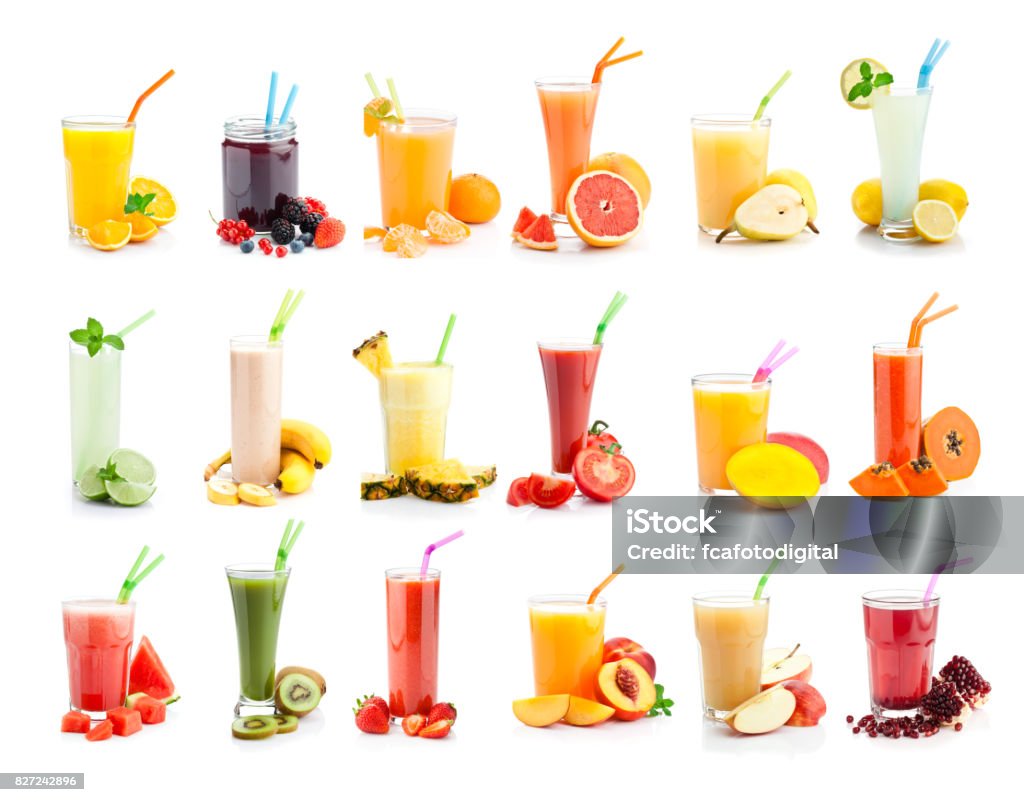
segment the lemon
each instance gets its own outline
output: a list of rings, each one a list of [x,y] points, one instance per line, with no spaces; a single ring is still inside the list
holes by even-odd
[[[852,61],[844,68],[841,74],[841,90],[844,101],[853,108],[860,110],[865,110],[871,107],[871,97],[858,97],[851,101],[849,95],[852,88],[862,80],[861,65],[867,62],[873,75],[888,72],[887,68],[876,60],[868,58],[860,58]],[[872,90],[876,92],[889,92],[889,86],[885,86]]]
[[[867,225],[878,227],[881,223],[882,215],[882,190],[880,178],[873,178],[863,182],[856,187],[851,197],[852,208],[857,218]]]
[[[131,179],[129,194],[139,194],[143,195],[154,194],[156,198],[145,208],[150,220],[158,226],[162,226],[175,220],[177,210],[175,198],[166,187],[151,178],[137,176]]]
[[[958,220],[962,220],[968,206],[968,199],[967,194],[963,187],[951,181],[940,179],[933,179],[921,183],[919,190],[919,200],[936,200],[943,201],[952,206],[957,216]]]
[[[119,249],[129,242],[132,234],[132,226],[128,222],[112,220],[107,220],[96,223],[87,230],[86,239],[91,246],[99,250],[110,251]]]
[[[958,227],[958,220],[956,212],[952,206],[944,201],[934,200],[924,200],[918,202],[913,211],[914,228],[925,241],[939,243],[950,239],[956,234]]]

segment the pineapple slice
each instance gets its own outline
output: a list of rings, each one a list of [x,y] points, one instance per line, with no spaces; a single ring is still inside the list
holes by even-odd
[[[376,378],[380,379],[382,369],[394,367],[388,342],[388,336],[383,330],[367,339],[357,348],[353,352],[354,358],[370,371]]]
[[[466,466],[464,470],[476,481],[480,488],[485,488],[490,486],[496,481],[497,473],[495,465],[484,465],[480,466]]]
[[[362,473],[361,482],[360,499],[365,500],[379,500],[397,497],[408,493],[408,486],[404,476],[392,474],[384,474]]]
[[[415,467],[407,470],[405,476],[408,483],[409,492],[425,500],[453,503],[461,503],[477,497],[479,485],[458,460],[447,460],[440,463]]]

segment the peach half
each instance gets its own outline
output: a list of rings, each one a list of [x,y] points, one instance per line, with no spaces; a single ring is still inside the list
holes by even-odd
[[[604,646],[602,663],[614,662],[628,657],[641,665],[647,672],[652,680],[656,677],[656,664],[653,656],[638,643],[629,638],[623,637],[617,637],[607,640]]]
[[[595,684],[599,702],[614,708],[617,720],[632,721],[645,716],[655,703],[657,695],[653,681],[650,676],[640,664],[628,657],[620,660],[603,664],[598,672]]]

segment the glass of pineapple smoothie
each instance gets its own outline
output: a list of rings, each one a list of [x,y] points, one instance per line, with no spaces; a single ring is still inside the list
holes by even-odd
[[[386,468],[388,472],[403,475],[408,468],[438,463],[444,460],[447,415],[451,397],[452,377],[452,365],[434,362],[408,362],[380,368],[379,386],[384,425]]]

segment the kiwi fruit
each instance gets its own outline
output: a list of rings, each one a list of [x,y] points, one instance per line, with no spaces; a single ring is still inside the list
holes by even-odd
[[[300,718],[306,716],[318,706],[322,695],[319,684],[305,674],[291,673],[282,677],[276,688],[275,699],[277,709],[280,713],[296,716]]]
[[[274,716],[245,716],[247,717],[236,718],[232,724],[232,733],[233,737],[245,740],[255,740],[269,738],[278,732],[278,723]]]
[[[276,720],[278,725],[277,730],[277,734],[288,734],[296,731],[298,727],[298,717],[291,715],[286,715],[278,714],[272,717]]]
[[[275,686],[280,684],[283,678],[289,674],[301,674],[306,676],[319,685],[321,696],[325,695],[327,688],[325,679],[322,674],[312,669],[299,666],[286,666],[278,671],[275,680]]]

